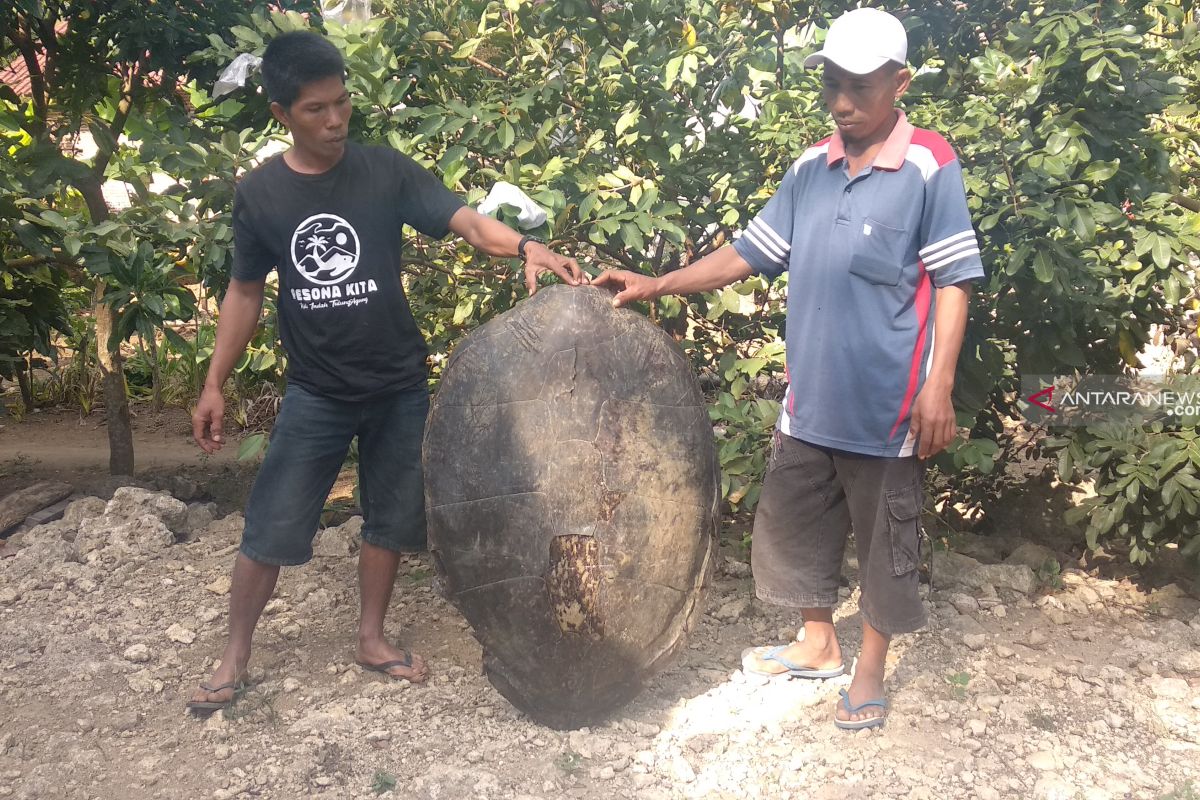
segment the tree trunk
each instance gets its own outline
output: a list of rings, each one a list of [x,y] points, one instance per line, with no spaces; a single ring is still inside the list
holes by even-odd
[[[26,363],[20,366],[16,371],[16,375],[22,401],[26,413],[33,411],[33,397],[32,392],[31,377],[28,371],[29,362],[27,358]]]
[[[158,350],[156,336],[152,336],[149,341],[144,343],[148,348],[149,356],[152,372],[152,410],[156,413],[160,412],[162,407],[161,394],[161,373],[158,358]]]
[[[123,359],[119,351],[119,345],[110,349],[109,342],[115,322],[115,313],[102,299],[105,289],[105,282],[101,280],[96,283],[93,296],[93,314],[96,332],[98,362],[102,378],[106,415],[106,422],[110,451],[110,475],[132,475],[134,471],[134,455],[131,422],[128,402],[127,387],[123,370]]]
[[[96,331],[97,359],[102,377],[106,411],[106,425],[110,449],[110,475],[132,475],[134,471],[134,451],[127,391],[119,342],[110,348],[110,340],[115,322],[115,312],[102,300],[106,287],[105,280],[98,279],[93,290],[93,317]],[[98,224],[111,215],[103,197],[100,178],[90,178],[76,183],[88,207],[92,224]]]

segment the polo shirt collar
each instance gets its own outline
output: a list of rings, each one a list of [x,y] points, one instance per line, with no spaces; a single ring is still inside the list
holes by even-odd
[[[893,129],[873,162],[873,167],[891,171],[899,170],[903,165],[915,128],[907,119],[904,111],[897,109],[898,119]],[[846,158],[845,147],[840,132],[835,129],[827,152],[827,166],[833,167]]]

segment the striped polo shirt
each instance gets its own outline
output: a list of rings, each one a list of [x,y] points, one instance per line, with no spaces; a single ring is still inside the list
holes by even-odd
[[[935,132],[914,128],[900,111],[898,122],[873,163],[852,177],[839,133],[809,148],[789,169],[773,197],[733,245],[756,272],[773,278],[789,272],[786,341],[788,386],[779,423],[781,432],[815,445],[874,456],[908,456],[914,452],[914,438],[909,433],[910,411],[930,369],[935,343],[935,289],[984,277],[979,247],[969,215],[960,165],[951,146]]]

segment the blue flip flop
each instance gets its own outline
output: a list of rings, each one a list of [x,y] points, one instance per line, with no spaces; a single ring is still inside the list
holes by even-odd
[[[746,662],[748,656],[762,648],[749,648],[742,653],[743,671],[756,676],[771,678],[781,676],[786,676],[790,678],[827,679],[841,676],[845,672],[844,664],[835,668],[825,669],[818,669],[794,663],[780,655],[791,644],[786,644],[770,648],[758,656],[763,661],[773,661],[786,668],[786,672],[768,672],[747,667]]]
[[[837,728],[844,730],[859,730],[884,726],[886,715],[859,720],[842,720],[837,717],[835,712],[834,721]],[[848,714],[855,714],[868,707],[880,707],[886,712],[889,703],[884,699],[869,700],[855,706],[851,705],[847,689],[842,688],[839,693],[840,697],[839,704],[845,709]]]

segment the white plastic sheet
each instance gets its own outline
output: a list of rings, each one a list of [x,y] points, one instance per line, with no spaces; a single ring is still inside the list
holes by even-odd
[[[235,58],[222,72],[215,83],[212,96],[214,101],[240,87],[245,86],[251,73],[257,70],[261,62],[261,58],[249,53],[242,53]]]
[[[535,228],[543,224],[547,218],[547,212],[527,195],[518,187],[510,183],[501,181],[496,183],[477,209],[480,214],[492,215],[503,205],[512,206],[518,210],[517,225],[523,229]]]

